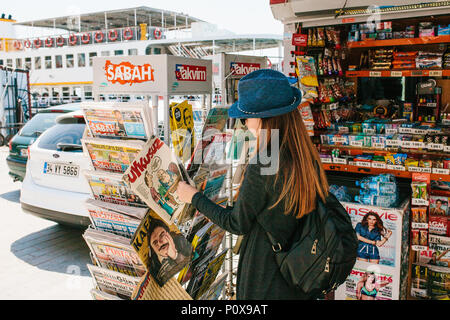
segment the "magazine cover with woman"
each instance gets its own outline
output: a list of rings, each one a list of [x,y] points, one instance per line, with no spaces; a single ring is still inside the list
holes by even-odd
[[[131,141],[125,142],[108,139],[90,138],[85,138],[81,140],[85,152],[91,160],[93,167],[97,170],[119,173],[124,173],[140,151],[141,151],[145,142],[139,141]]]
[[[130,139],[130,138],[146,140],[152,136],[151,115],[148,111],[148,106],[144,103],[135,102],[131,103],[103,102],[83,102],[81,106],[87,126],[92,136],[101,138]]]
[[[187,175],[176,157],[168,146],[157,137],[150,139],[131,164],[123,176],[123,180],[127,183],[131,190],[135,193],[168,224],[172,224],[180,213],[184,210],[186,204],[180,201],[176,193],[177,186],[180,181],[188,181]]]

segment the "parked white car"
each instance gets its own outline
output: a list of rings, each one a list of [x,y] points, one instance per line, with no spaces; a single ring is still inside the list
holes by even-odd
[[[82,151],[81,139],[85,130],[85,121],[80,110],[59,116],[56,120],[56,125],[45,131],[28,149],[28,159],[25,178],[22,184],[20,201],[23,211],[62,224],[85,227],[90,224],[88,212],[84,204],[86,199],[90,197],[90,188],[83,174],[83,170],[91,168],[90,160]]]

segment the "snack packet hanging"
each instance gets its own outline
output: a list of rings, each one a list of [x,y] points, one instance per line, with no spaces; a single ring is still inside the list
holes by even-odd
[[[301,90],[303,94],[303,98],[306,99],[310,98],[314,99],[318,97],[318,92],[317,87],[319,86],[315,64],[315,58],[308,56],[300,56],[296,58],[297,66],[296,71],[299,81]]]

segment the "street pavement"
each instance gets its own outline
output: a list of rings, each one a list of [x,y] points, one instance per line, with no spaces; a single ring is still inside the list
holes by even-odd
[[[23,212],[20,206],[20,194],[21,182],[15,182],[9,177],[6,159],[9,151],[7,147],[0,147],[0,300],[91,300],[90,291],[93,287],[93,283],[86,265],[90,263],[89,250],[82,236],[84,230],[65,227],[58,224]]]

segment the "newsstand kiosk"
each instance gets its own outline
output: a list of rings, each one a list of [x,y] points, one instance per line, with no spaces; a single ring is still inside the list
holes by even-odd
[[[270,0],[273,16],[284,24],[284,73],[296,81],[311,109],[314,130],[311,138],[318,149],[331,186],[329,191],[337,196],[348,212],[359,238],[358,259],[349,277],[335,292],[335,299],[360,300],[449,299],[450,293],[450,205],[450,129],[449,125],[450,97],[450,1],[421,2],[411,1],[376,1],[343,1],[329,2],[309,0]],[[370,219],[376,221],[377,226],[368,228]]]

